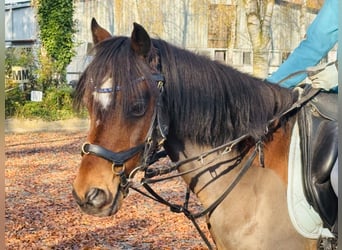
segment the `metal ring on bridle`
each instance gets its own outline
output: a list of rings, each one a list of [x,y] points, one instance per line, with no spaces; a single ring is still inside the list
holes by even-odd
[[[116,176],[120,176],[125,170],[125,164],[123,165],[116,165],[114,161],[112,164],[112,170],[113,174],[118,175]],[[122,169],[118,172],[119,171],[115,171],[115,167],[119,167],[122,166]]]
[[[81,150],[82,154],[86,155],[90,154],[90,152],[85,150],[85,146],[88,145],[90,145],[90,143],[86,142],[84,143],[83,144],[81,148]]]

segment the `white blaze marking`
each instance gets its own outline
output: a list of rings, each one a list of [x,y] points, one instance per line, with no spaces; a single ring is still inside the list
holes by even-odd
[[[104,109],[107,109],[109,105],[111,102],[112,97],[112,93],[99,93],[96,91],[93,92],[93,93],[95,101],[100,103]],[[112,86],[112,78],[109,78],[104,81],[100,88],[111,88]]]
[[[97,127],[101,124],[100,120],[96,120],[96,127]]]

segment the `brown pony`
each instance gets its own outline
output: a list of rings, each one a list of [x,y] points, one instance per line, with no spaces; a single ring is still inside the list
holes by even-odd
[[[310,249],[315,248],[316,241],[307,239],[298,234],[292,225],[288,214],[286,197],[287,179],[287,166],[290,136],[294,122],[294,110],[288,112],[298,97],[297,92],[274,85],[240,72],[228,66],[171,45],[160,39],[151,39],[143,27],[135,23],[131,37],[112,36],[93,20],[91,26],[95,49],[95,56],[81,77],[76,89],[76,105],[85,104],[89,112],[90,120],[90,128],[86,143],[82,146],[83,156],[79,170],[73,186],[73,194],[78,204],[85,213],[97,216],[110,216],[118,211],[126,195],[134,173],[138,170],[148,170],[156,149],[162,144],[171,161],[180,163],[175,168],[206,209],[212,207],[207,215],[208,227],[218,249],[259,249],[263,250],[284,249]],[[228,195],[221,196],[232,182],[237,182]],[[245,172],[238,182],[236,178],[241,170]]]

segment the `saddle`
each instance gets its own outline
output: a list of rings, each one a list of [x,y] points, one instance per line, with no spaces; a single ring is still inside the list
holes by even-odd
[[[337,237],[338,228],[337,226],[338,204],[338,199],[331,185],[330,176],[333,166],[338,156],[338,135],[337,106],[338,97],[336,93],[330,93],[322,91],[303,106],[298,113],[298,123],[301,145],[303,173],[303,183],[304,193],[308,202],[320,216],[323,222],[323,226],[328,229]],[[303,94],[311,90],[306,88]]]

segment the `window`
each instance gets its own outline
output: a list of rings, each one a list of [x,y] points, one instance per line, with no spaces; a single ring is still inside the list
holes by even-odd
[[[245,51],[244,53],[243,51],[243,65],[252,65],[251,52],[249,52]]]
[[[215,50],[214,55],[214,59],[218,61],[225,62],[226,60],[226,51],[224,50]]]

